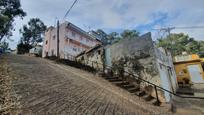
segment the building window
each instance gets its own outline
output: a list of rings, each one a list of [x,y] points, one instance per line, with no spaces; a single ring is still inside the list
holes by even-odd
[[[54,34],[53,39],[54,41],[56,37],[56,36]]]
[[[72,37],[75,37],[76,35],[73,31],[72,33]]]
[[[82,42],[83,37],[81,35],[80,39]]]
[[[45,44],[47,45],[48,42],[47,39]]]
[[[77,51],[77,49],[75,48],[73,48],[73,51]]]

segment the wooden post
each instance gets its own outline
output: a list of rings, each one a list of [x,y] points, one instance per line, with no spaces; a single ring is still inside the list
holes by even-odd
[[[59,59],[60,58],[59,53],[59,19],[57,22],[57,58]]]

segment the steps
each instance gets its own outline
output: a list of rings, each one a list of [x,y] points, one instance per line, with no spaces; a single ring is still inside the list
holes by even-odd
[[[128,85],[130,83],[126,81],[114,81],[116,82],[111,82],[114,84],[118,86]]]
[[[150,101],[154,99],[155,98],[150,95],[146,94],[143,96],[143,99],[147,100],[145,101]]]
[[[145,95],[146,94],[145,91],[141,90],[135,94],[140,97],[141,97]]]
[[[126,84],[128,85],[123,85],[123,87],[124,89],[135,88],[135,86],[131,84]]]
[[[102,77],[115,85],[122,88],[130,93],[139,97],[143,99],[148,103],[152,104],[156,106],[159,106],[161,103],[157,101],[158,100],[154,97],[153,97],[145,92],[145,91],[138,86],[134,85],[129,82],[125,80],[120,79],[122,78],[116,77],[107,76],[104,74],[100,76],[102,76]]]
[[[105,77],[105,79],[111,82],[123,81],[119,78],[117,77],[116,77]]]
[[[179,87],[176,92],[177,94],[184,95],[194,95],[194,89],[190,87]]]

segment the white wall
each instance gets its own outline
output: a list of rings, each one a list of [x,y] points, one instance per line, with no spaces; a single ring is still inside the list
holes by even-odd
[[[157,66],[161,80],[161,85],[163,88],[173,92],[175,92],[178,86],[177,83],[176,75],[175,70],[173,64],[172,58],[170,53],[168,52],[166,53],[168,54],[166,54],[164,49],[160,48],[159,49],[155,47],[155,51],[157,62]],[[170,101],[170,94],[168,92],[164,92],[165,98],[167,103],[168,102]]]
[[[66,33],[66,36],[71,39],[75,40],[87,46],[91,46],[92,47],[96,45],[96,42],[93,40],[80,34],[77,34],[79,33],[72,31],[74,30],[69,29]],[[73,35],[74,32],[74,37]]]

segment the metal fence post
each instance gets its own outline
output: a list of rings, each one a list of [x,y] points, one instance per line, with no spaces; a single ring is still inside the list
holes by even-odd
[[[99,70],[98,63],[96,61],[96,69]]]
[[[158,96],[157,87],[158,86],[154,85],[155,92],[156,94],[157,104],[159,104],[159,100]]]
[[[91,69],[93,74],[94,71],[94,68],[93,61],[91,61],[92,65],[91,63],[92,67]]]

